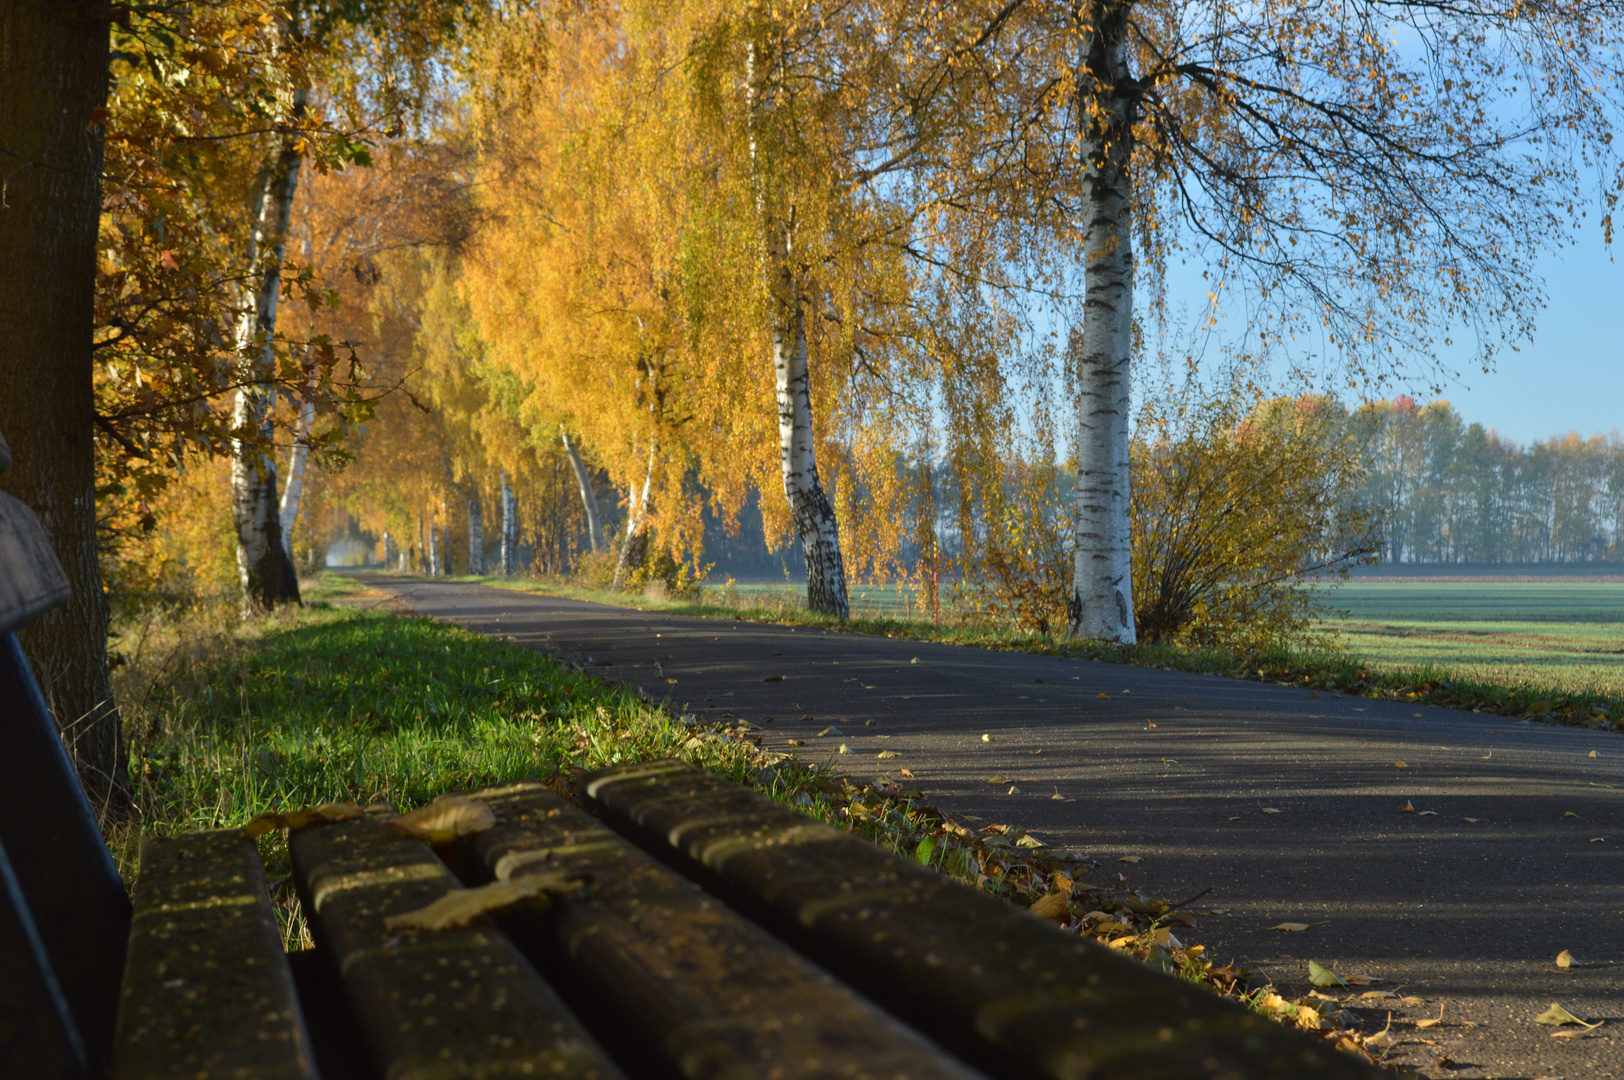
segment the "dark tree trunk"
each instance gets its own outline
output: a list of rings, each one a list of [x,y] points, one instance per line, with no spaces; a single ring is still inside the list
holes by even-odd
[[[15,467],[0,477],[0,486],[36,510],[73,587],[72,599],[19,634],[93,807],[105,820],[125,817],[130,809],[125,752],[119,713],[112,699],[106,656],[108,613],[98,562],[94,488],[93,310],[103,142],[100,114],[108,93],[109,32],[103,4],[6,0],[0,4],[0,245],[0,429],[11,446]]]

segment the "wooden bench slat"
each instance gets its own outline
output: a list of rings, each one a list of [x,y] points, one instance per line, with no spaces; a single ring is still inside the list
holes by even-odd
[[[460,885],[430,848],[371,818],[294,831],[289,840],[299,894],[318,946],[335,965],[364,1030],[365,1040],[380,1073],[390,1080],[535,1077],[613,1080],[621,1075],[515,946],[483,916],[463,927],[419,934],[387,930],[385,919],[421,908]]]
[[[498,826],[468,839],[470,851],[500,879],[522,879],[527,873],[546,872],[585,876],[590,883],[580,892],[558,900],[547,910],[517,911],[501,920],[520,942],[563,965],[605,1014],[656,1048],[666,1067],[690,1078],[825,1077],[926,1080],[966,1080],[976,1074],[675,873],[542,785],[518,785],[476,794],[496,813]]]
[[[111,1072],[114,1080],[162,1080],[179,1075],[204,1080],[315,1080],[312,1053],[256,845],[237,828],[144,841]]]
[[[664,852],[820,963],[995,1075],[1106,1078],[1239,1078],[1313,1075],[1320,1080],[1384,1075],[1361,1061],[1145,965],[1062,931],[1035,916],[684,763],[671,761],[613,768],[586,778],[588,801],[606,820],[650,849]]]

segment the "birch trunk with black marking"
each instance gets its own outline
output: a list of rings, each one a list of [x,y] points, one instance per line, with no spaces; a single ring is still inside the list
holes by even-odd
[[[1082,212],[1085,302],[1081,348],[1077,358],[1078,480],[1073,503],[1074,579],[1068,605],[1071,636],[1122,643],[1136,642],[1131,573],[1129,499],[1129,421],[1134,279],[1131,161],[1136,90],[1129,71],[1128,2],[1104,2],[1074,9],[1082,38],[1077,107],[1085,125],[1079,146],[1083,169]]]
[[[502,509],[501,557],[501,572],[504,577],[511,577],[516,573],[517,545],[516,499],[509,485],[507,474],[504,469],[500,473]]]
[[[784,205],[773,176],[773,164],[761,161],[758,134],[771,120],[771,78],[753,42],[746,56],[745,90],[748,97],[749,149],[755,198],[762,221],[766,276],[772,306],[771,341],[779,422],[782,482],[806,565],[808,609],[847,620],[850,611],[836,516],[818,475],[810,393],[810,371],[805,322],[805,299],[800,272],[796,268],[793,233],[794,207]]]
[[[110,7],[72,0],[0,3],[0,430],[11,444],[13,467],[0,476],[0,488],[34,509],[73,589],[69,600],[20,630],[19,638],[91,804],[105,819],[125,819],[130,811],[126,749],[108,670],[108,607],[99,565],[95,486],[94,300],[104,135],[100,112],[107,104]]]
[[[576,479],[586,519],[589,544],[594,553],[601,551],[605,547],[600,506],[589,469],[578,449],[565,431],[561,431],[561,439]]]
[[[613,580],[613,587],[619,588],[623,579],[628,573],[643,567],[647,560],[650,536],[648,517],[648,504],[654,469],[657,458],[657,443],[651,440],[647,469],[641,489],[629,502],[625,535]]]
[[[280,522],[284,545],[291,558],[291,535],[298,513],[302,494],[303,480],[309,452],[309,436],[313,425],[315,408],[313,403],[306,402],[301,407],[295,433],[295,439],[291,455],[286,486],[282,494],[280,512]]]
[[[804,304],[798,290],[781,305],[772,329],[772,344],[778,405],[782,480],[806,564],[808,609],[846,619],[850,614],[837,519],[818,475],[812,417]]]
[[[439,528],[437,524],[431,520],[428,527],[428,535],[426,551],[428,576],[438,576],[440,572],[440,566],[438,550],[438,542]]]
[[[422,514],[420,510],[416,516],[417,543],[413,553],[418,572],[432,574],[432,564],[428,562],[429,557]]]
[[[476,576],[484,576],[484,542],[482,510],[477,489],[473,489],[465,497],[468,519],[468,574]]]
[[[307,91],[301,87],[295,91],[289,129],[280,134],[276,156],[261,171],[253,202],[247,263],[249,270],[237,340],[240,387],[237,392],[233,416],[234,426],[251,436],[233,440],[232,501],[244,615],[300,600],[296,570],[284,541],[275,460],[266,448],[270,446],[273,393],[261,384],[275,371],[274,343],[282,267],[292,206],[301,168],[296,123],[304,117]]]

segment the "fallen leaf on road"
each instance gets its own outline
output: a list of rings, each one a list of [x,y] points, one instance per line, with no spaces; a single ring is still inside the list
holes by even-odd
[[[781,675],[771,675],[764,678],[762,682],[780,682],[784,681],[784,676],[780,674]]]
[[[877,758],[884,760],[896,759],[901,756],[898,752],[891,750],[883,750],[877,754]]]
[[[1239,816],[1235,816],[1227,818],[1228,821],[1238,821],[1242,819]]]
[[[1428,810],[1429,811],[1420,811],[1417,816],[1438,816],[1437,812]]]
[[[1382,981],[1380,978],[1360,975],[1346,975],[1345,978],[1348,983],[1352,985],[1370,985]],[[1389,993],[1390,996],[1397,996],[1385,991],[1381,993]]]
[[[1348,985],[1343,977],[1310,959],[1308,966],[1310,981],[1315,987],[1340,987]]]
[[[1069,903],[1065,894],[1061,892],[1053,892],[1045,895],[1030,906],[1029,911],[1041,917],[1061,921],[1069,921],[1070,913]]]
[[[1603,843],[1608,839],[1605,837],[1596,837],[1590,839],[1589,842],[1594,843]]]
[[[1598,756],[1597,751],[1593,750],[1588,753],[1587,757],[1595,760]]]
[[[1116,861],[1123,863],[1136,864],[1142,861],[1141,857],[1134,855],[1127,855],[1118,858]]]
[[[842,734],[841,730],[832,726],[824,729],[817,733],[818,737],[833,736],[837,736]]]
[[[1004,784],[1009,782],[1007,777],[995,774],[995,775],[988,778],[986,782],[990,784]]]
[[[899,771],[901,776],[909,778],[913,778],[914,774],[908,769],[903,769]]]
[[[1567,811],[1563,814],[1564,819],[1571,818],[1579,819],[1579,815],[1572,811]]]
[[[1462,819],[1468,823],[1480,823],[1483,819],[1476,818],[1470,817],[1466,817]]]
[[[982,742],[989,743],[993,740],[989,734],[984,733],[981,737]]]
[[[1379,1032],[1364,1038],[1363,1042],[1364,1048],[1382,1051],[1390,1049],[1395,1045],[1397,1040],[1390,1034],[1391,1018],[1391,1013],[1389,1013],[1386,1027]]]
[[[1012,785],[1009,789],[1006,794],[1013,795],[1021,794],[1020,789],[1016,786]]]
[[[1589,1023],[1573,1014],[1557,1003],[1552,1003],[1546,1011],[1535,1018],[1535,1022],[1543,1025],[1557,1027],[1568,1025],[1577,1025],[1588,1030],[1600,1026],[1600,1022],[1594,1023]]]
[[[1042,748],[1030,751],[1030,755],[1041,755],[1043,752]]]
[[[1403,996],[1400,999],[1403,1004],[1414,1006],[1425,1004],[1424,999],[1416,996]]]
[[[1262,807],[1261,812],[1265,814],[1277,814],[1283,812],[1277,808],[1269,807]]]
[[[1283,922],[1265,929],[1274,931],[1291,932],[1298,932],[1305,931],[1310,928],[1313,924],[1294,922]]]
[[[1096,695],[1097,699],[1109,700],[1109,695],[1102,692]]]
[[[1399,999],[1399,995],[1391,991],[1379,990],[1374,990],[1365,992],[1359,995],[1361,1000]]]
[[[1016,842],[1017,846],[1032,849],[1042,848],[1046,846],[1044,843],[1032,835],[1028,834],[1019,838]]]
[[[678,680],[675,678],[666,678],[666,682],[669,684],[677,684]]]
[[[1065,801],[1063,796],[1056,792],[1051,797],[1051,801]]]
[[[1401,761],[1395,761],[1394,766],[1398,768],[1408,768],[1407,762]]]
[[[917,664],[919,661],[918,657],[915,657],[910,660],[910,664]]]
[[[1438,1018],[1430,1018],[1417,1021],[1415,1025],[1418,1029],[1426,1029],[1439,1026],[1443,1023],[1444,1005],[1440,1003],[1440,1010]]]
[[[1563,949],[1556,957],[1555,962],[1557,968],[1567,970],[1572,966],[1573,960],[1570,950]]]
[[[803,746],[803,740],[792,739],[787,740],[787,745],[794,747]]]
[[[1415,813],[1414,807],[1408,800],[1403,808],[1402,807],[1401,813]]]
[[[849,746],[845,744],[841,744],[839,747],[837,752],[842,755],[851,753]]]
[[[1557,1039],[1572,1040],[1583,1039],[1589,1037],[1589,1029],[1581,1030],[1571,1030],[1566,1029],[1556,1031],[1551,1033],[1551,1037]]]

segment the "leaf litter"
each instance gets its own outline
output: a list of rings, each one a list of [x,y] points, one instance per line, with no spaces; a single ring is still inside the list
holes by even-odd
[[[568,894],[581,888],[583,883],[556,872],[523,876],[515,880],[497,881],[476,888],[454,889],[424,907],[388,918],[385,922],[386,929],[437,931],[464,926],[480,915],[508,908],[524,900],[542,897],[551,898]]]

